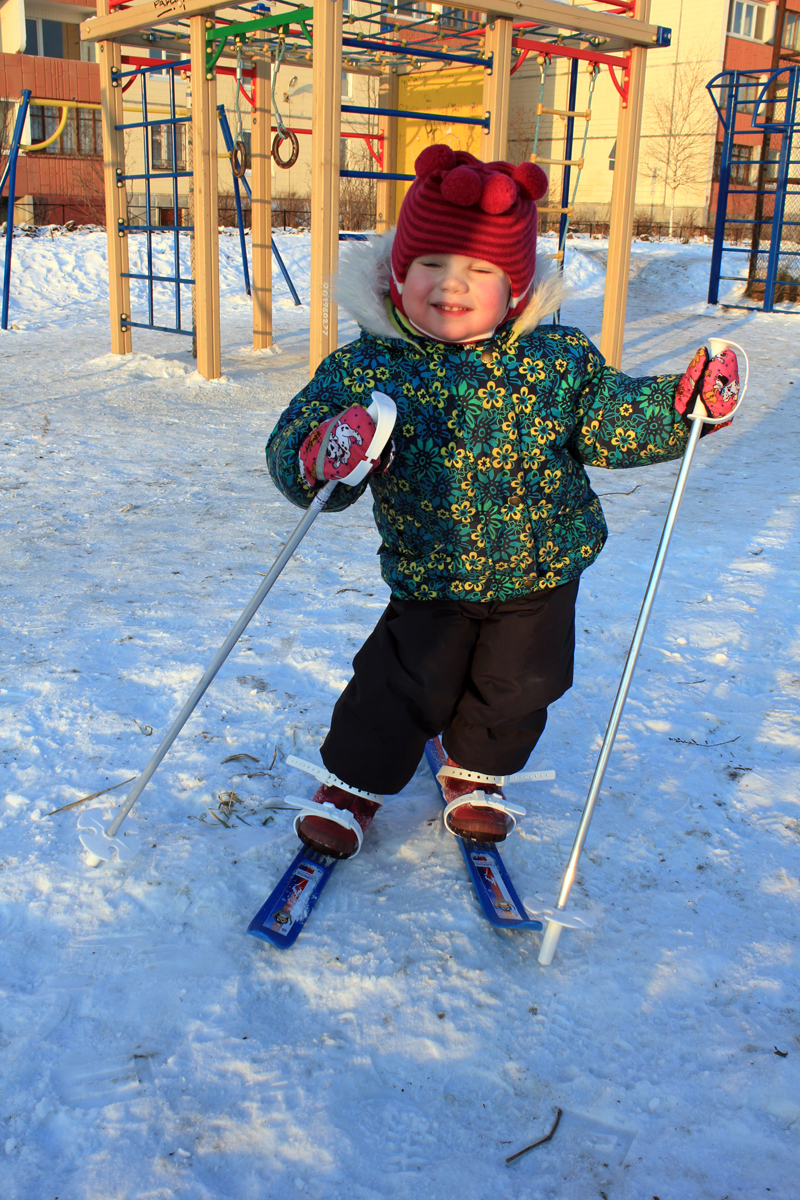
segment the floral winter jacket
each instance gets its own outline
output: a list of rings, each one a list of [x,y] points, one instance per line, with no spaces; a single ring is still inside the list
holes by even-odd
[[[396,401],[395,456],[387,471],[352,489],[339,485],[325,509],[338,512],[357,500],[368,485],[372,489],[383,577],[397,599],[507,600],[571,581],[596,559],[608,535],[604,515],[582,464],[621,469],[672,459],[682,454],[690,431],[673,408],[678,375],[633,379],[608,366],[593,344],[577,329],[537,323],[562,300],[560,278],[552,276],[540,283],[523,315],[482,344],[440,344],[415,333],[386,303],[389,238],[354,246],[339,284],[339,298],[362,325],[361,337],[328,356],[279,419],[266,448],[268,469],[280,490],[291,502],[306,508],[314,494],[301,477],[298,460],[299,446],[316,425],[356,403],[369,405],[373,389],[384,392]]]

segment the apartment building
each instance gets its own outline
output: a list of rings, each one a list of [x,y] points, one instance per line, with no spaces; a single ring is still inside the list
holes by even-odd
[[[800,0],[787,0],[781,30],[776,30],[781,6],[756,0],[652,0],[650,21],[672,29],[672,46],[648,52],[637,196],[637,217],[654,221],[707,225],[714,215],[717,171],[723,131],[704,85],[724,69],[770,70],[776,33],[781,42],[780,65],[800,61]],[[617,114],[619,97],[607,69],[603,68],[595,84],[585,161],[576,202],[576,219],[602,222],[608,218],[615,160]],[[527,157],[533,146],[536,105],[540,97],[541,66],[529,59],[512,79],[511,157]],[[755,177],[762,141],[760,134],[749,132],[740,118],[741,132],[736,134],[737,182],[749,182]],[[544,92],[546,106],[567,109],[569,63],[562,59],[549,71]],[[541,122],[539,154],[563,159],[564,121],[552,117]],[[583,109],[588,105],[590,77],[582,66],[579,78],[577,108]],[[579,154],[584,132],[584,123],[576,119],[574,155]],[[554,202],[560,202],[560,168],[552,168]]]

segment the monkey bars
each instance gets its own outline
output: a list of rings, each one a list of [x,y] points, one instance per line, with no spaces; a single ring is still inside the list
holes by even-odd
[[[398,105],[398,76],[449,66],[483,70],[482,117],[446,118],[452,124],[473,122],[482,129],[481,156],[489,161],[506,157],[511,66],[530,50],[605,63],[621,75],[621,94],[604,317],[601,348],[609,362],[619,366],[624,323],[646,50],[669,44],[669,30],[649,23],[650,0],[603,0],[603,9],[551,0],[484,0],[483,4],[455,3],[446,14],[410,9],[390,12],[377,0],[365,0],[358,13],[343,14],[343,0],[318,0],[314,7],[273,0],[270,6],[221,5],[210,0],[145,0],[122,7],[116,0],[98,0],[98,14],[81,25],[82,40],[98,43],[103,121],[111,285],[112,349],[122,354],[131,350],[130,333],[121,316],[130,312],[126,239],[115,232],[127,226],[124,189],[117,186],[117,173],[125,170],[121,132],[120,44],[167,50],[191,61],[192,83],[195,317],[199,371],[211,379],[221,374],[217,226],[216,74],[232,72],[221,61],[236,52],[255,73],[252,150],[254,347],[271,344],[270,205],[270,79],[273,60],[313,67],[310,370],[338,345],[337,311],[330,290],[338,259],[339,175],[378,179],[378,229],[390,224],[394,209],[393,190],[407,176],[397,169],[397,122],[402,119],[434,119],[435,115],[406,112]],[[339,169],[341,118],[351,112],[383,118],[385,151],[379,172],[344,172]],[[380,100],[371,110],[341,103],[341,71],[380,77]]]

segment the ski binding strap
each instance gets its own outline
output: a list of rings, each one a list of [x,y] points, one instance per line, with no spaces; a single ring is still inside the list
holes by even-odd
[[[493,775],[476,772],[452,765],[444,764],[436,775],[437,781],[442,782],[447,777],[464,779],[476,782],[493,784],[501,787],[507,783],[536,782],[554,780],[556,776],[555,771],[549,770],[516,773],[510,776],[500,775]]]
[[[312,815],[318,816],[335,823],[353,832],[357,839],[357,848],[349,858],[355,857],[360,851],[363,841],[363,831],[354,816],[347,810],[340,809],[328,801],[321,804],[314,801],[289,795],[284,797],[284,801],[289,807],[301,809],[294,820],[294,832],[299,835],[299,825],[305,816]]]
[[[448,832],[457,837],[461,836],[452,829],[448,819],[453,810],[465,805],[493,808],[506,814],[507,820],[507,832],[511,832],[516,824],[515,814],[521,816],[527,815],[526,809],[510,805],[501,794],[491,794],[487,795],[480,789],[457,798],[446,805],[443,814],[444,825]]]
[[[287,764],[311,775],[324,785],[337,787],[342,790],[369,800],[378,805],[383,805],[383,796],[359,789],[341,780],[323,766],[310,763],[290,754],[286,759]]]

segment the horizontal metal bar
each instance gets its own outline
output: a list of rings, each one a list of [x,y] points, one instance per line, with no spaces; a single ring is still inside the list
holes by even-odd
[[[450,61],[463,64],[480,66],[491,69],[492,65],[492,58],[449,54],[443,52],[420,49],[415,49],[401,43],[394,43],[354,38],[342,37],[342,46],[373,50],[386,54],[395,54],[406,57],[413,58]]]
[[[195,281],[193,279],[189,279],[170,277],[164,277],[156,275],[152,275],[120,272],[120,276],[123,278],[142,280],[153,282],[163,282],[173,284],[190,285],[194,285]]]
[[[313,16],[313,8],[305,7],[259,18],[246,22],[233,23],[227,26],[220,26],[206,31],[206,41],[211,42],[224,38],[261,30],[288,25],[294,21],[298,22],[310,20]]]
[[[126,174],[120,174],[116,175],[116,181],[131,180],[170,179],[177,178],[191,178],[193,174],[191,171],[178,171],[172,173],[168,172],[162,173]]]
[[[117,231],[150,232],[157,232],[161,233],[170,232],[193,232],[193,226],[165,226],[143,225],[136,225],[118,224]]]
[[[166,70],[172,70],[184,68],[191,69],[191,59],[186,60],[152,60],[154,65],[145,67],[141,66],[137,67],[133,70],[124,72],[120,71],[112,70],[112,80],[117,80],[128,77]]]
[[[404,181],[412,182],[417,176],[412,175],[378,172],[342,170],[339,173],[340,177],[347,178],[361,178],[381,180]]]
[[[152,120],[135,123],[129,123],[117,125],[114,127],[118,131],[156,126],[185,124],[191,122],[192,118],[190,115],[185,117],[169,118]]]
[[[150,330],[183,335],[193,337],[195,336],[195,330],[189,330],[177,329],[173,327],[164,327],[146,323],[135,322],[123,317],[121,321],[122,327],[131,328],[151,329]]]
[[[472,118],[434,114],[387,108],[376,108],[342,104],[341,113],[349,113],[387,116],[408,119],[479,126],[488,130],[490,126],[490,118]]]

